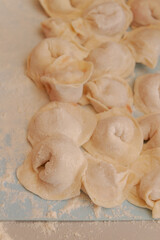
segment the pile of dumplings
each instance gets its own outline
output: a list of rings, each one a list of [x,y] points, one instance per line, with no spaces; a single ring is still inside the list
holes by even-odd
[[[21,184],[30,191],[47,200],[61,200],[68,199],[78,196],[81,190],[88,195],[94,204],[108,209],[119,205],[125,200],[139,207],[151,209],[153,218],[160,218],[160,73],[140,75],[135,81],[133,92],[128,82],[134,75],[136,63],[140,63],[151,69],[156,68],[160,54],[160,0],[154,0],[39,0],[41,5],[50,18],[43,22],[41,26],[45,37],[30,53],[27,63],[27,71],[28,75],[40,89],[45,89],[50,101],[47,105],[42,107],[32,118],[28,127],[27,138],[33,148],[24,162],[17,170],[17,176]],[[132,113],[134,108],[144,114],[138,118],[134,118]]]

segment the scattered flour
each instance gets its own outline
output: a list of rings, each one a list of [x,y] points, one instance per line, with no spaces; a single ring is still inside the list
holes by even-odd
[[[5,228],[3,223],[0,223],[0,240],[13,240],[8,234],[6,228]]]
[[[82,235],[77,232],[76,233],[75,231],[74,236],[80,238],[81,236]]]
[[[57,219],[57,212],[53,211],[49,211],[51,212],[48,212],[46,216],[49,218]]]
[[[89,198],[86,194],[82,193],[78,197],[68,200],[67,204],[62,208],[64,209],[61,209],[59,214],[60,216],[66,213],[69,214],[74,210],[79,208],[81,207],[85,207],[90,205],[91,203],[90,199]]]
[[[55,234],[58,229],[58,222],[34,222],[31,224],[31,228],[36,229],[45,235],[49,236],[54,232]]]
[[[57,212],[53,210],[54,205],[56,205],[56,202],[55,204],[49,205],[48,208],[48,212],[46,213],[46,217],[52,219],[57,219]]]
[[[101,214],[101,210],[102,208],[98,206],[94,205],[93,207],[94,213],[97,219],[98,218],[99,218]]]

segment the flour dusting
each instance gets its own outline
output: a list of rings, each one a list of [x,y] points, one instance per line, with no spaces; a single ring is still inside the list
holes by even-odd
[[[48,212],[46,216],[49,218],[56,219],[57,219],[57,212],[53,211],[49,211],[51,212]]]
[[[59,215],[61,215],[66,214],[64,213],[70,214],[73,210],[78,209],[81,207],[85,207],[90,205],[91,203],[91,202],[87,196],[86,194],[82,193],[81,192],[80,196],[73,198],[69,200],[68,201],[66,205],[61,209]]]
[[[56,232],[58,228],[58,223],[56,222],[33,222],[31,225],[32,228],[34,229],[38,229],[38,231],[39,231],[45,235],[50,236],[51,234]]]
[[[0,223],[0,240],[13,240],[8,234],[6,228],[5,228],[3,223]]]
[[[99,218],[101,214],[101,210],[102,208],[98,206],[94,205],[93,207],[94,213],[97,219],[98,218]]]

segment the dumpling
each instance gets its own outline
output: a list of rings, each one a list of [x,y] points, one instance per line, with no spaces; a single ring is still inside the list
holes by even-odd
[[[136,186],[133,187],[130,192],[128,196],[128,201],[137,206],[150,209],[152,210],[152,217],[155,218],[160,218],[160,186],[159,188],[160,182],[160,148],[155,148],[142,152],[136,164],[135,170],[138,176],[139,173],[139,180]]]
[[[98,46],[102,43],[106,41],[106,39],[102,40],[99,39],[94,37],[92,33],[90,37],[90,31],[86,22],[81,18],[76,19],[72,21],[66,20],[64,20],[60,18],[49,18],[41,23],[42,30],[46,38],[47,37],[60,37],[69,41],[73,41],[78,43],[76,44],[84,45],[82,46],[87,47],[88,51]],[[89,41],[89,45],[88,43]]]
[[[120,39],[121,37],[125,32],[129,26],[132,20],[132,13],[126,3],[122,0],[94,0],[90,6],[84,11],[83,16],[84,18],[88,23],[90,27],[91,31],[99,35],[103,35],[111,37],[119,38]]]
[[[118,0],[94,0],[89,6],[83,13],[83,18],[79,18],[72,21],[72,26],[77,35],[80,39],[82,44],[87,48],[91,50],[99,46],[107,41],[119,40],[123,35],[129,26],[132,20],[132,13],[124,1]]]
[[[125,78],[126,78],[133,74],[135,66],[135,61],[133,56],[130,50],[124,44],[116,42],[107,42],[99,47],[91,51],[91,52],[87,58],[87,61],[89,61],[93,62],[94,66],[94,71],[92,77],[96,78],[106,73],[112,74],[118,76]]]
[[[139,197],[145,201],[148,206],[152,209],[152,217],[155,218],[160,218],[160,165],[159,167],[155,169],[146,175],[142,178],[139,187]]]
[[[49,38],[41,41],[32,51],[28,58],[27,67],[28,73],[32,80],[36,82],[37,85],[42,85],[40,81],[41,76],[44,76],[44,74],[49,74],[52,69],[53,65],[57,60],[59,64],[61,62],[60,61],[64,59],[64,61],[67,56],[70,61],[70,57],[77,60],[82,60],[87,57],[89,53],[88,50],[81,46],[76,44],[75,42],[69,41],[59,38]]]
[[[79,45],[77,45],[73,42],[58,38],[48,38],[39,43],[33,50],[30,55],[28,59],[27,69],[29,77],[39,86],[44,86],[51,100],[55,100],[69,102],[77,102],[81,96],[83,91],[83,84],[87,82],[90,78],[93,71],[92,63],[81,60],[88,55],[88,51],[84,48]]]
[[[132,91],[128,84],[122,79],[118,77],[114,77],[110,75],[103,75],[103,76],[88,82],[85,86],[84,88],[84,92],[85,96],[89,102],[94,108],[97,112],[101,112],[106,111],[114,107],[123,107],[132,112],[131,106],[132,107],[133,102]]]
[[[160,147],[160,111],[159,113],[155,113],[143,116],[138,119],[138,122],[141,128],[143,133],[143,137],[144,141],[146,141],[143,146],[143,150],[145,150],[153,148]]]
[[[83,86],[90,78],[92,74],[93,68],[93,64],[85,61],[76,61],[67,57],[65,57],[60,59],[59,58],[60,62],[56,61],[56,63],[51,70],[52,73],[45,76],[41,77],[41,81],[44,86],[51,101],[55,101],[68,102],[77,103],[81,97],[83,93]]]
[[[67,103],[55,102],[51,102],[42,108],[34,115],[29,124],[28,129],[27,136],[30,143],[34,145],[45,138],[53,135],[57,132],[62,133],[66,136],[70,138],[79,146],[83,144],[88,141],[92,134],[96,126],[97,122],[95,114],[89,110],[85,109],[79,105]]]
[[[160,56],[160,26],[152,25],[148,27],[140,27],[136,29],[125,34],[123,42],[125,44],[129,47],[133,54],[135,58],[136,62],[141,63],[151,68],[155,68],[157,64],[159,56]]]
[[[53,136],[48,138],[35,145],[31,153],[21,166],[17,169],[17,176],[20,182],[25,188],[34,193],[45,199],[50,200],[61,200],[71,198],[79,195],[80,193],[81,183],[82,177],[86,169],[87,164],[84,156],[82,152],[71,139],[61,134],[57,134]]]
[[[65,20],[65,21],[59,18],[50,18],[52,19],[48,19],[41,23],[42,30],[46,38],[47,37],[60,37],[69,41],[74,41],[88,49],[89,51],[99,46],[107,40],[108,40],[108,36],[107,38],[104,36],[98,35],[92,32],[91,31],[88,24],[84,19],[80,18],[76,19],[72,21]]]
[[[73,19],[81,15],[82,13],[82,9],[88,6],[88,4],[92,1],[90,0],[81,1],[73,0],[39,0],[40,4],[41,4],[45,11],[49,16],[53,17],[57,16],[63,18],[68,18]]]
[[[111,208],[120,205],[126,198],[129,190],[132,184],[133,178],[129,170],[123,167],[116,167],[109,163],[102,160],[93,158],[93,157],[88,154],[86,155],[85,155],[88,162],[87,170],[85,172],[82,178],[82,182],[83,184],[82,191],[84,188],[84,192],[88,194],[88,195],[91,199],[93,203],[99,206],[107,208]]]
[[[129,114],[127,110],[116,108],[109,110],[109,111],[97,114],[98,123],[89,141],[83,145],[86,151],[95,157],[99,157],[105,160],[105,157],[109,157],[112,158],[112,163],[118,163],[124,166],[130,166],[138,157],[142,149],[143,143],[143,139],[142,132],[136,120]]]
[[[99,46],[103,43],[109,40],[119,40],[125,32],[129,26],[132,20],[132,13],[127,5],[124,1],[118,0],[103,0],[99,1],[95,0],[92,0],[88,6],[83,12],[82,16],[75,19],[69,22],[68,20],[63,21],[55,18],[50,20],[44,21],[42,24],[42,29],[45,34],[45,36],[50,37],[58,37],[60,36],[66,39],[73,39],[81,44],[90,50],[94,49],[94,48]]]
[[[65,16],[73,18],[79,16],[81,14],[80,10],[73,7],[72,2],[69,0],[39,0],[40,3],[44,9],[46,13],[50,16],[57,16],[57,15],[61,17]]]
[[[160,75],[159,73],[155,73],[153,74],[146,74],[139,77],[135,80],[134,91],[134,101],[136,108],[145,113],[152,113],[160,111],[160,101],[159,97],[160,89]]]
[[[160,26],[160,1],[158,0],[130,0],[126,3],[130,6],[133,13],[133,19],[132,26],[134,27],[145,26],[153,24],[159,24]]]
[[[51,18],[47,19],[41,23],[42,30],[46,38],[55,37],[60,37],[69,41],[75,41],[79,42],[80,45],[81,43],[81,42],[79,38],[77,37],[76,33],[73,28],[70,21],[61,19],[62,18]]]

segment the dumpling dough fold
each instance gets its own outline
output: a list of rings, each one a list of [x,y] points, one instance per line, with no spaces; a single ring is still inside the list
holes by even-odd
[[[99,46],[107,41],[119,41],[129,26],[132,20],[132,13],[125,2],[120,0],[94,0],[89,6],[83,13],[82,17],[77,19],[73,20],[71,24],[73,28],[80,40],[83,45],[87,48],[91,50]]]
[[[130,190],[128,197],[128,201],[137,206],[150,209],[152,210],[152,217],[155,218],[160,218],[160,165],[160,148],[154,148],[145,151],[141,154],[134,167],[132,170],[135,171],[139,180],[135,186]]]
[[[126,3],[130,6],[133,13],[133,18],[132,27],[148,26],[149,25],[153,24],[160,25],[160,1],[158,0],[130,0]]]
[[[142,130],[143,134],[144,141],[146,141],[143,146],[143,151],[153,148],[155,148],[160,147],[160,111],[159,113],[155,113],[146,115],[143,116],[138,119],[138,122]]]
[[[122,109],[118,108],[114,108],[109,111],[97,114],[98,123],[94,131],[92,136],[88,142],[83,145],[83,146],[89,153],[95,157],[99,157],[105,160],[105,157],[109,157],[112,158],[112,163],[118,163],[123,166],[129,166],[135,161],[136,161],[142,149],[143,143],[143,139],[142,132],[136,120],[129,114],[127,110]]]
[[[56,131],[57,132],[61,133],[70,138],[79,146],[83,144],[88,141],[92,134],[96,126],[97,122],[96,116],[92,111],[75,104],[57,102],[53,102],[48,104],[39,110],[32,118],[29,124],[28,129],[27,135],[29,142],[33,145],[47,137],[54,135]]]
[[[47,94],[48,94],[51,101],[57,101],[68,102],[77,103],[81,97],[83,92],[83,87],[85,83],[89,80],[92,74],[93,68],[93,64],[85,61],[76,61],[72,59],[67,57],[64,57],[58,60],[61,60],[58,62],[56,61],[54,65],[52,65],[51,73],[46,75],[46,76],[41,77],[41,81],[46,90]]]
[[[71,21],[60,19],[62,18],[49,18],[47,19],[41,23],[42,30],[46,38],[55,37],[60,37],[69,41],[76,41],[80,43],[78,44],[82,44],[82,43],[79,37],[78,39],[77,33],[74,30],[71,23],[72,23]]]
[[[92,50],[87,58],[87,61],[91,61],[94,65],[94,69],[92,77],[95,78],[107,73],[116,76],[126,78],[133,74],[135,66],[135,60],[131,52],[128,47],[121,43],[115,42],[108,42],[104,44],[103,44],[98,48]]]
[[[96,79],[93,79],[86,84],[85,83],[84,90],[84,96],[82,97],[86,98],[86,102],[85,103],[89,102],[94,108],[97,112],[101,112],[106,111],[114,107],[123,107],[132,112],[132,109],[131,109],[133,101],[133,96],[132,91],[128,83],[122,79],[118,77],[114,77],[106,74]]]
[[[93,158],[90,154],[85,154],[86,158],[88,162],[88,166],[87,169],[84,174],[82,180],[83,185],[82,190],[84,189],[85,193],[87,193],[93,202],[95,204],[99,206],[107,208],[111,208],[119,205],[126,199],[128,192],[132,185],[134,180],[134,177],[129,170],[123,167],[117,166],[116,167],[110,163],[106,162],[102,160]]]
[[[61,17],[74,18],[80,15],[81,13],[81,11],[73,6],[71,0],[39,0],[39,1],[41,5],[45,11],[49,16],[57,16]]]
[[[159,99],[160,93],[160,75],[159,73],[155,73],[153,74],[146,74],[139,77],[135,80],[134,87],[134,102],[137,109],[145,113],[152,113],[160,111],[160,97]]]
[[[28,59],[27,68],[29,77],[39,86],[44,86],[51,100],[63,101],[68,102],[77,102],[81,96],[83,91],[83,84],[87,82],[90,78],[93,71],[93,64],[83,60],[88,54],[87,49],[73,42],[58,38],[48,38],[39,43],[32,51]]]
[[[17,169],[17,176],[21,184],[30,191],[45,199],[50,200],[62,200],[74,197],[80,194],[81,183],[82,177],[85,171],[87,164],[84,156],[82,152],[71,139],[61,134],[56,134],[53,136],[47,138],[36,145],[34,147],[31,153],[21,166]]]
[[[64,19],[74,19],[82,15],[83,10],[89,6],[89,4],[94,0],[87,0],[83,1],[75,0],[39,0],[40,3],[43,8],[48,15],[48,16],[53,17],[58,17]]]
[[[84,20],[88,22],[91,31],[97,34],[106,36],[120,39],[129,26],[132,20],[132,13],[126,3],[122,0],[94,0],[90,5],[83,13]]]
[[[141,63],[151,68],[155,68],[157,64],[159,56],[160,56],[160,26],[152,25],[151,25],[147,27],[140,27],[131,31],[126,33],[122,42],[128,46],[132,52],[133,56],[134,56],[137,63]]]
[[[89,6],[83,11],[82,16],[75,19],[71,21],[67,20],[63,21],[55,17],[51,19],[47,20],[42,23],[42,29],[47,37],[61,37],[67,39],[74,39],[87,48],[91,50],[99,46],[103,43],[109,40],[119,40],[125,32],[129,26],[132,20],[132,13],[127,5],[124,1],[120,0],[92,0]]]

